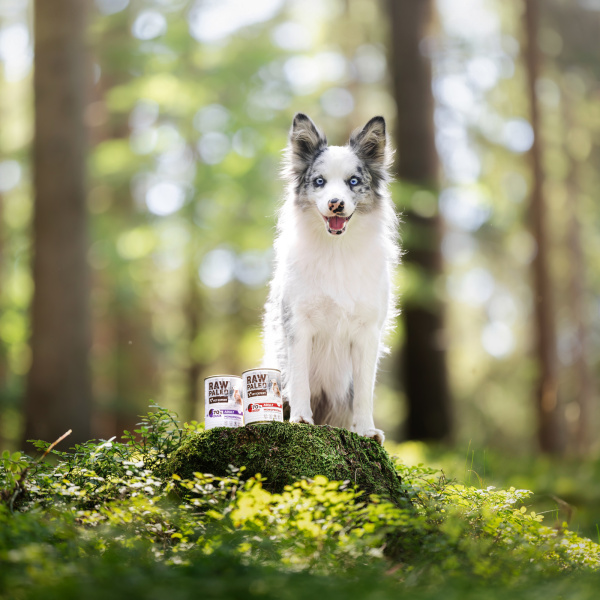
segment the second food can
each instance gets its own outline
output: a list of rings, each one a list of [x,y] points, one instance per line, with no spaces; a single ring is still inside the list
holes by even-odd
[[[281,373],[278,369],[259,368],[246,371],[242,374],[244,396],[244,419],[246,425],[251,424],[267,423],[275,421],[283,422],[283,402],[281,394]]]

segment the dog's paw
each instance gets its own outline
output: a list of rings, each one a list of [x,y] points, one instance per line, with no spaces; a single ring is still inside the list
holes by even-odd
[[[385,438],[384,432],[382,430],[374,428],[370,428],[365,431],[362,435],[369,438],[373,439],[383,446]]]
[[[290,416],[290,422],[295,423],[302,423],[307,424],[314,425],[314,419],[311,417],[307,417],[300,415]]]

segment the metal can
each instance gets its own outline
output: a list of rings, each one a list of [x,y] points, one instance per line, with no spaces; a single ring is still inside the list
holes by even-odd
[[[229,375],[217,375],[205,378],[205,429],[210,429],[216,427],[241,427],[244,425],[243,418],[244,411],[242,398],[243,388],[242,380],[239,376]]]
[[[244,414],[245,424],[269,423],[274,421],[283,422],[283,402],[281,392],[281,374],[278,369],[259,368],[245,371],[242,375],[243,382]]]

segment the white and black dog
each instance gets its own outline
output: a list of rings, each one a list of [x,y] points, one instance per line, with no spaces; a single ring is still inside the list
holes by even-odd
[[[275,253],[275,268],[264,318],[265,366],[279,368],[282,373],[283,394],[290,404],[290,421],[344,427],[384,443],[384,433],[373,425],[373,394],[379,358],[384,350],[383,337],[395,313],[392,272],[398,260],[398,221],[388,189],[392,153],[388,143],[384,119],[378,116],[370,120],[363,129],[354,131],[347,146],[328,146],[326,138],[306,115],[299,113],[294,118],[285,155],[284,175],[288,183],[288,193],[279,214]]]

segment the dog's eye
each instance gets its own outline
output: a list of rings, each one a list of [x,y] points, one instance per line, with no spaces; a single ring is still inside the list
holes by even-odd
[[[319,187],[321,187],[325,184],[325,180],[321,177],[317,177],[314,181],[314,184]]]
[[[357,177],[352,177],[349,181],[350,186],[354,186],[353,187],[359,184],[360,183],[360,179]]]

